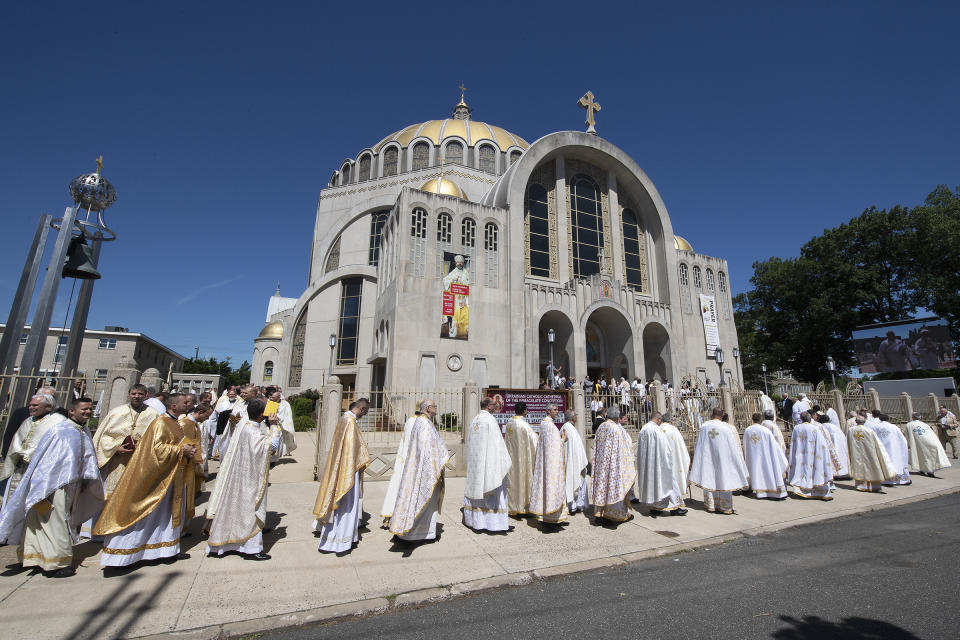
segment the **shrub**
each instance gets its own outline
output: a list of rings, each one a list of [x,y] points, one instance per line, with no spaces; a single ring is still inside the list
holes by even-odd
[[[316,425],[310,417],[306,415],[299,415],[294,417],[294,428],[296,432],[311,431],[315,430]]]
[[[439,416],[439,423],[444,429],[449,430],[456,430],[458,423],[458,417],[456,413],[450,412],[451,413],[446,413]]]
[[[298,395],[303,397],[308,398],[314,401],[318,400],[320,398],[320,394],[318,390],[314,389],[308,389],[303,391]]]
[[[309,398],[301,396],[297,396],[290,399],[291,408],[295,417],[302,416],[310,417],[313,412],[314,406],[314,401]]]

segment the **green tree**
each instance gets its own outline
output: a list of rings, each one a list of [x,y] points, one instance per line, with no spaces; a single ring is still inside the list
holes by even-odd
[[[231,359],[228,357],[221,361],[212,356],[206,359],[189,359],[184,362],[184,373],[191,373],[218,374],[225,380],[225,385],[230,386],[244,384],[250,381],[251,364],[245,360],[235,371],[231,365]]]

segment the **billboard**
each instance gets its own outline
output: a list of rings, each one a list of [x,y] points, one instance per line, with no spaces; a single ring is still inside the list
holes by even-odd
[[[467,340],[469,333],[469,301],[470,279],[469,273],[470,257],[445,251],[443,254],[444,272],[446,274],[443,278],[441,338]]]
[[[716,302],[714,296],[710,295],[700,294],[699,297],[700,308],[703,322],[707,357],[715,357],[717,347],[719,347],[719,332],[717,318]]]
[[[489,410],[500,426],[502,431],[510,420],[515,414],[516,403],[522,401],[526,403],[528,412],[526,418],[527,422],[537,431],[539,424],[546,415],[546,404],[551,403],[557,404],[560,415],[556,423],[559,428],[563,423],[562,415],[564,411],[571,406],[569,398],[569,392],[564,390],[542,390],[489,388],[484,390],[483,395],[494,400]]]
[[[948,324],[943,320],[936,317],[861,327],[853,332],[852,337],[860,371],[867,374],[907,371],[921,369],[956,368],[956,360]]]

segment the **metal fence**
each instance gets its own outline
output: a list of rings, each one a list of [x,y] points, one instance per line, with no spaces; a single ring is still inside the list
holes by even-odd
[[[414,390],[380,389],[371,391],[344,390],[342,398],[342,410],[346,411],[353,400],[366,396],[370,401],[370,412],[358,422],[367,444],[382,444],[398,442],[406,420],[417,411],[419,403],[426,398],[431,398],[436,402],[437,412],[433,423],[446,440],[457,441],[461,440],[464,418],[462,414],[463,392],[459,390],[425,392]]]
[[[905,422],[910,420],[910,417],[906,415],[905,404],[902,397],[879,397],[879,410],[890,417],[890,422]]]
[[[40,387],[51,386],[55,388],[54,398],[58,407],[68,407],[73,395],[72,390],[77,380],[81,381],[81,388],[88,397],[90,391],[83,386],[84,380],[83,376],[60,376],[53,378],[45,374],[37,375],[3,374],[0,377],[0,401],[2,405],[0,409],[0,432],[4,432],[6,428],[16,429],[21,425],[8,425],[9,418],[12,412],[19,408],[26,406],[30,398]],[[20,402],[13,402],[19,398]]]
[[[632,390],[625,395],[611,390],[598,393],[586,392],[584,398],[585,406],[590,413],[591,420],[596,419],[596,413],[593,409],[596,401],[600,402],[605,409],[614,406],[620,407],[621,415],[627,416],[628,422],[624,426],[629,433],[636,434],[649,419],[654,409],[651,396]],[[592,433],[592,423],[586,430],[588,434]]]

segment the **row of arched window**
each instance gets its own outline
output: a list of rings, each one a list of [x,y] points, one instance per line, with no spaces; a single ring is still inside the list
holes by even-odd
[[[440,244],[452,244],[453,238],[453,216],[449,213],[444,211],[437,214],[436,231],[436,241]],[[460,226],[460,246],[465,249],[476,248],[476,233],[477,223],[473,218],[463,217]],[[425,239],[427,235],[427,213],[425,209],[418,207],[412,211],[410,233],[411,237],[417,239]],[[484,251],[497,251],[499,233],[497,224],[493,222],[487,222],[484,226]]]
[[[719,282],[719,292],[727,292],[727,281],[726,274],[722,271],[718,271],[715,278],[714,271],[710,268],[705,269],[707,290],[714,291],[717,289],[716,282]],[[686,263],[681,262],[679,266],[679,278],[681,286],[689,286],[690,280],[690,269]],[[703,290],[703,281],[701,268],[695,264],[693,267],[693,287],[698,290]]]
[[[380,162],[379,171],[375,164],[375,155],[371,152],[363,152],[356,163],[349,161],[343,163],[339,173],[331,179],[331,185],[344,185],[376,178],[394,176],[403,171],[416,171],[440,164],[441,157],[445,163],[467,164],[466,149],[462,142],[455,140],[448,141],[440,154],[431,161],[431,143],[422,140],[415,143],[407,149],[406,158],[402,157],[402,149],[395,143],[384,148],[379,155]],[[473,166],[482,171],[490,173],[498,173],[497,160],[498,150],[491,143],[481,143],[476,148]],[[514,148],[506,156],[508,167],[521,156],[522,152]]]

